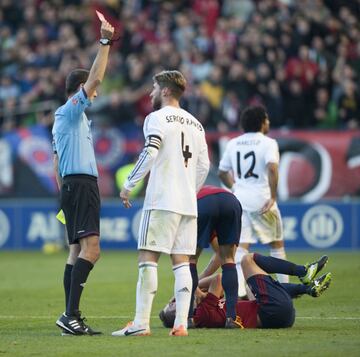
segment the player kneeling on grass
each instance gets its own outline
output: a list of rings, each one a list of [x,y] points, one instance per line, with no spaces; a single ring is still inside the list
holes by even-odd
[[[313,263],[305,265],[299,265],[283,260],[254,253],[245,255],[242,261],[242,268],[249,287],[254,296],[254,301],[238,301],[236,306],[237,322],[244,328],[284,328],[293,326],[295,318],[295,310],[293,306],[292,299],[306,294],[317,298],[329,287],[331,280],[331,273],[327,273],[315,279],[316,275],[320,272],[328,261],[328,257],[324,256]],[[209,278],[205,278],[199,282],[199,288],[207,290],[207,294],[197,306],[193,317],[194,327],[220,328],[224,326],[226,318],[226,309],[223,289],[221,283],[221,275],[218,274]],[[170,327],[173,322],[174,311],[177,305],[171,301],[160,313],[160,317],[166,327]],[[272,273],[282,273],[294,276],[298,276],[303,284],[280,283],[267,274]]]
[[[203,278],[211,275],[221,266],[222,272],[221,276],[222,282],[221,282],[227,298],[226,303],[226,315],[225,328],[237,328],[242,327],[236,323],[236,303],[238,296],[238,279],[235,261],[235,252],[238,245],[241,231],[241,222],[242,210],[241,205],[237,198],[230,192],[221,188],[207,185],[200,190],[197,195],[198,218],[197,221],[197,245],[196,254],[190,258],[190,269],[193,282],[192,297],[188,317],[188,326],[192,325],[194,294],[198,285],[197,262],[200,255],[203,249],[211,245],[215,253],[204,272],[199,276]]]

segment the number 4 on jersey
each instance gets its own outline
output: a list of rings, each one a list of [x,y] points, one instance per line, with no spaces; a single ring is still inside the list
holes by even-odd
[[[182,155],[183,153],[185,167],[189,166],[188,165],[188,158],[189,160],[192,156],[192,154],[189,150],[189,145],[185,145],[184,140],[185,142],[185,137],[184,132],[181,132],[181,139]]]

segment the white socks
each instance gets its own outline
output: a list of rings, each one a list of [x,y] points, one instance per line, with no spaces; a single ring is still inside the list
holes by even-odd
[[[241,261],[244,255],[248,254],[248,250],[243,248],[240,246],[236,249],[235,260],[238,278],[238,297],[242,297],[246,295],[247,295],[245,278],[244,277],[241,265]]]
[[[143,262],[139,264],[139,271],[136,294],[136,314],[134,320],[134,326],[143,326],[147,328],[149,327],[150,318],[152,305],[154,297],[156,293],[158,284],[157,269],[157,263],[151,262]]]
[[[187,321],[189,309],[192,290],[192,279],[189,266],[189,263],[183,263],[173,266],[173,270],[175,278],[174,291],[176,302],[176,319],[175,317],[174,327],[178,327],[182,324],[187,329]]]
[[[270,255],[275,258],[286,260],[286,255],[284,247],[280,247],[282,248],[271,248],[270,251]],[[289,283],[289,275],[277,274],[276,273],[277,279],[280,283]]]

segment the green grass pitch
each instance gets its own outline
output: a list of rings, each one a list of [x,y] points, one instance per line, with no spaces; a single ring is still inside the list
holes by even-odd
[[[297,316],[294,328],[279,330],[237,330],[209,329],[190,330],[190,335],[186,338],[168,337],[168,329],[163,328],[157,314],[172,294],[173,278],[168,256],[164,256],[160,259],[159,270],[159,289],[154,301],[151,326],[152,336],[146,337],[115,338],[110,335],[112,331],[121,327],[133,317],[135,305],[135,289],[137,277],[137,263],[136,252],[118,252],[103,252],[102,257],[90,276],[82,298],[81,308],[90,325],[103,331],[103,336],[61,337],[60,331],[55,325],[55,321],[64,309],[62,283],[62,275],[66,254],[62,252],[47,256],[40,252],[25,253],[0,252],[0,356],[75,356],[79,353],[84,356],[261,356],[360,356],[360,253],[328,252],[330,260],[325,270],[333,272],[333,281],[328,291],[317,299],[305,296],[295,301]],[[312,251],[307,253],[289,252],[288,257],[299,264],[311,261],[321,254]],[[205,254],[201,259],[200,270],[204,265],[210,254]]]

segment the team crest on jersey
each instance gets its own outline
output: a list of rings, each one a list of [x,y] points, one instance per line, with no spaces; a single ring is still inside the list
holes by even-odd
[[[72,103],[73,105],[77,105],[78,103],[78,99],[74,97],[72,99]]]
[[[220,299],[218,303],[218,307],[221,309],[223,309],[225,304],[225,299],[223,298],[221,299]]]

